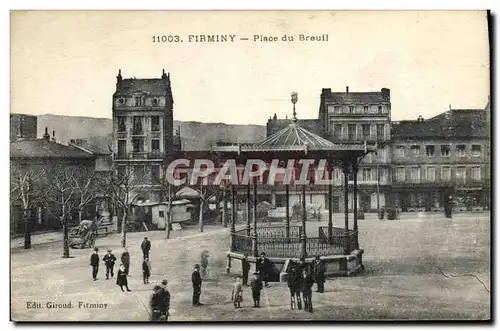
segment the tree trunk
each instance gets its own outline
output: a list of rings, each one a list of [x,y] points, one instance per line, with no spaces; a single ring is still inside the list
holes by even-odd
[[[31,249],[31,227],[29,213],[29,209],[25,207],[23,210],[23,216],[25,228],[24,239],[24,248],[27,249]]]
[[[83,210],[81,209],[80,208],[78,214],[79,220],[79,224],[82,222],[83,218]]]
[[[223,227],[227,228],[227,217],[228,213],[227,198],[226,188],[224,186],[223,191],[223,197],[222,201],[223,205],[222,216],[222,223]]]
[[[63,215],[62,217],[63,237],[63,258],[68,258],[70,257],[69,250],[69,239],[68,234],[67,219],[66,215]]]
[[[203,221],[204,201],[202,200],[200,200],[200,204],[199,221],[199,231],[202,232],[203,232]]]
[[[165,238],[168,239],[170,238],[170,230],[171,218],[172,204],[171,197],[167,208],[166,222],[165,227]]]
[[[126,241],[127,227],[128,213],[127,209],[124,209],[122,223],[122,233],[121,244],[124,249],[126,246]]]

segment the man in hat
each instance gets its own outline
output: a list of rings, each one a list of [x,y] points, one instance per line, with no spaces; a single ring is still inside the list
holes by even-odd
[[[251,280],[250,285],[252,292],[252,296],[254,303],[254,308],[256,308],[260,307],[260,297],[261,291],[263,287],[262,281],[260,280],[260,276],[259,272],[255,272],[253,275],[253,279]]]
[[[130,254],[128,251],[127,246],[126,248],[125,246],[124,251],[121,256],[121,261],[124,267],[126,275],[128,276],[129,275],[130,259]]]
[[[149,260],[149,252],[151,248],[151,243],[146,236],[141,244],[141,249],[143,253],[143,259],[145,260],[147,257]]]
[[[301,290],[304,303],[304,309],[312,313],[313,312],[312,299],[312,287],[314,283],[314,280],[311,274],[305,269],[303,269],[302,272],[302,288]]]
[[[250,267],[250,263],[249,263],[247,254],[246,253],[241,261],[242,269],[243,285],[246,286],[248,285],[248,278]]]
[[[93,253],[90,258],[90,264],[92,267],[92,273],[93,281],[96,281],[97,279],[97,278],[99,263],[98,248],[95,248]]]
[[[164,320],[168,320],[170,304],[170,294],[167,288],[168,281],[165,278],[161,283],[161,291],[162,303],[160,307],[161,316],[165,316]]]
[[[200,306],[204,304],[200,303],[201,289],[202,281],[200,273],[200,265],[196,264],[194,268],[194,270],[192,274],[193,296],[192,302],[193,306]]]
[[[158,321],[162,315],[161,309],[162,307],[163,302],[162,293],[162,287],[157,285],[153,287],[153,294],[151,295],[150,302],[151,316],[151,321]]]
[[[326,268],[324,262],[322,262],[319,256],[316,256],[316,261],[314,265],[314,277],[315,281],[317,284],[317,291],[315,292],[323,293],[324,291],[325,276]]]
[[[267,288],[269,286],[268,282],[269,278],[269,274],[271,270],[272,266],[272,265],[271,261],[267,258],[265,253],[263,251],[260,255],[260,260],[261,260],[260,264],[260,268],[259,273],[260,271],[260,276],[261,282],[262,280]]]
[[[113,254],[111,249],[108,249],[107,253],[103,258],[104,263],[105,261],[106,271],[106,279],[109,279],[109,276],[110,274],[112,279],[114,276],[114,266],[116,259],[115,255]]]

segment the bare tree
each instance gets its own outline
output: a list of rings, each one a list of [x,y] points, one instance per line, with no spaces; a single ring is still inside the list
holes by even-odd
[[[173,203],[176,199],[176,195],[183,186],[176,186],[170,183],[166,180],[166,176],[162,176],[164,177],[155,179],[155,183],[161,186],[162,190],[162,194],[163,198],[167,204],[166,216],[165,229],[165,239],[170,239],[170,230],[172,222],[172,209]]]
[[[83,216],[83,212],[88,205],[93,201],[94,201],[100,191],[98,183],[97,173],[94,169],[87,171],[78,171],[73,178],[73,184],[78,194],[78,203],[77,201],[78,217],[79,223],[81,223]]]
[[[200,184],[198,189],[196,190],[199,194],[200,200],[199,225],[199,231],[203,233],[204,227],[204,214],[205,210],[208,206],[209,201],[212,197],[216,197],[218,192],[217,192],[219,188],[215,186],[209,185],[211,186]]]
[[[46,174],[44,167],[28,166],[24,166],[11,161],[10,168],[10,199],[11,205],[20,202],[22,207],[22,221],[24,225],[24,249],[31,249],[31,228],[30,215],[32,208],[40,204],[47,191],[42,189],[41,185]]]

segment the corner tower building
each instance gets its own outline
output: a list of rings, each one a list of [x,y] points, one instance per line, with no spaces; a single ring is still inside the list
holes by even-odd
[[[163,70],[161,78],[140,79],[136,78],[124,79],[119,71],[116,82],[116,90],[113,96],[113,149],[115,166],[118,172],[130,174],[138,181],[142,181],[140,186],[149,187],[134,199],[139,200],[161,201],[160,187],[155,188],[157,180],[160,176],[166,157],[179,147],[174,145],[173,110],[173,97],[171,87],[170,75]]]

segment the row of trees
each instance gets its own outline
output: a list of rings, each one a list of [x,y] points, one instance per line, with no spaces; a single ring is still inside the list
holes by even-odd
[[[12,161],[10,167],[11,205],[21,206],[22,212],[21,222],[24,226],[24,247],[27,249],[31,248],[31,218],[32,210],[41,207],[60,222],[63,234],[63,257],[69,257],[69,227],[72,213],[78,211],[78,222],[82,221],[85,208],[99,199],[105,199],[121,211],[121,221],[122,247],[126,247],[127,231],[127,223],[130,217],[131,208],[140,193],[150,191],[153,185],[162,192],[163,199],[167,204],[165,235],[166,239],[170,238],[170,227],[172,215],[172,204],[176,197],[176,193],[182,188],[167,183],[163,178],[151,178],[150,174],[134,174],[130,166],[120,170],[114,169],[109,172],[98,172],[89,167],[63,164],[55,166],[42,165],[21,165]],[[216,196],[221,192],[219,188],[200,186],[194,189],[198,192],[200,205],[199,222],[199,230],[203,233],[204,213],[208,206],[209,200]],[[224,226],[227,216],[227,209],[224,207],[223,220]],[[225,207],[227,199],[224,194],[223,199]]]

